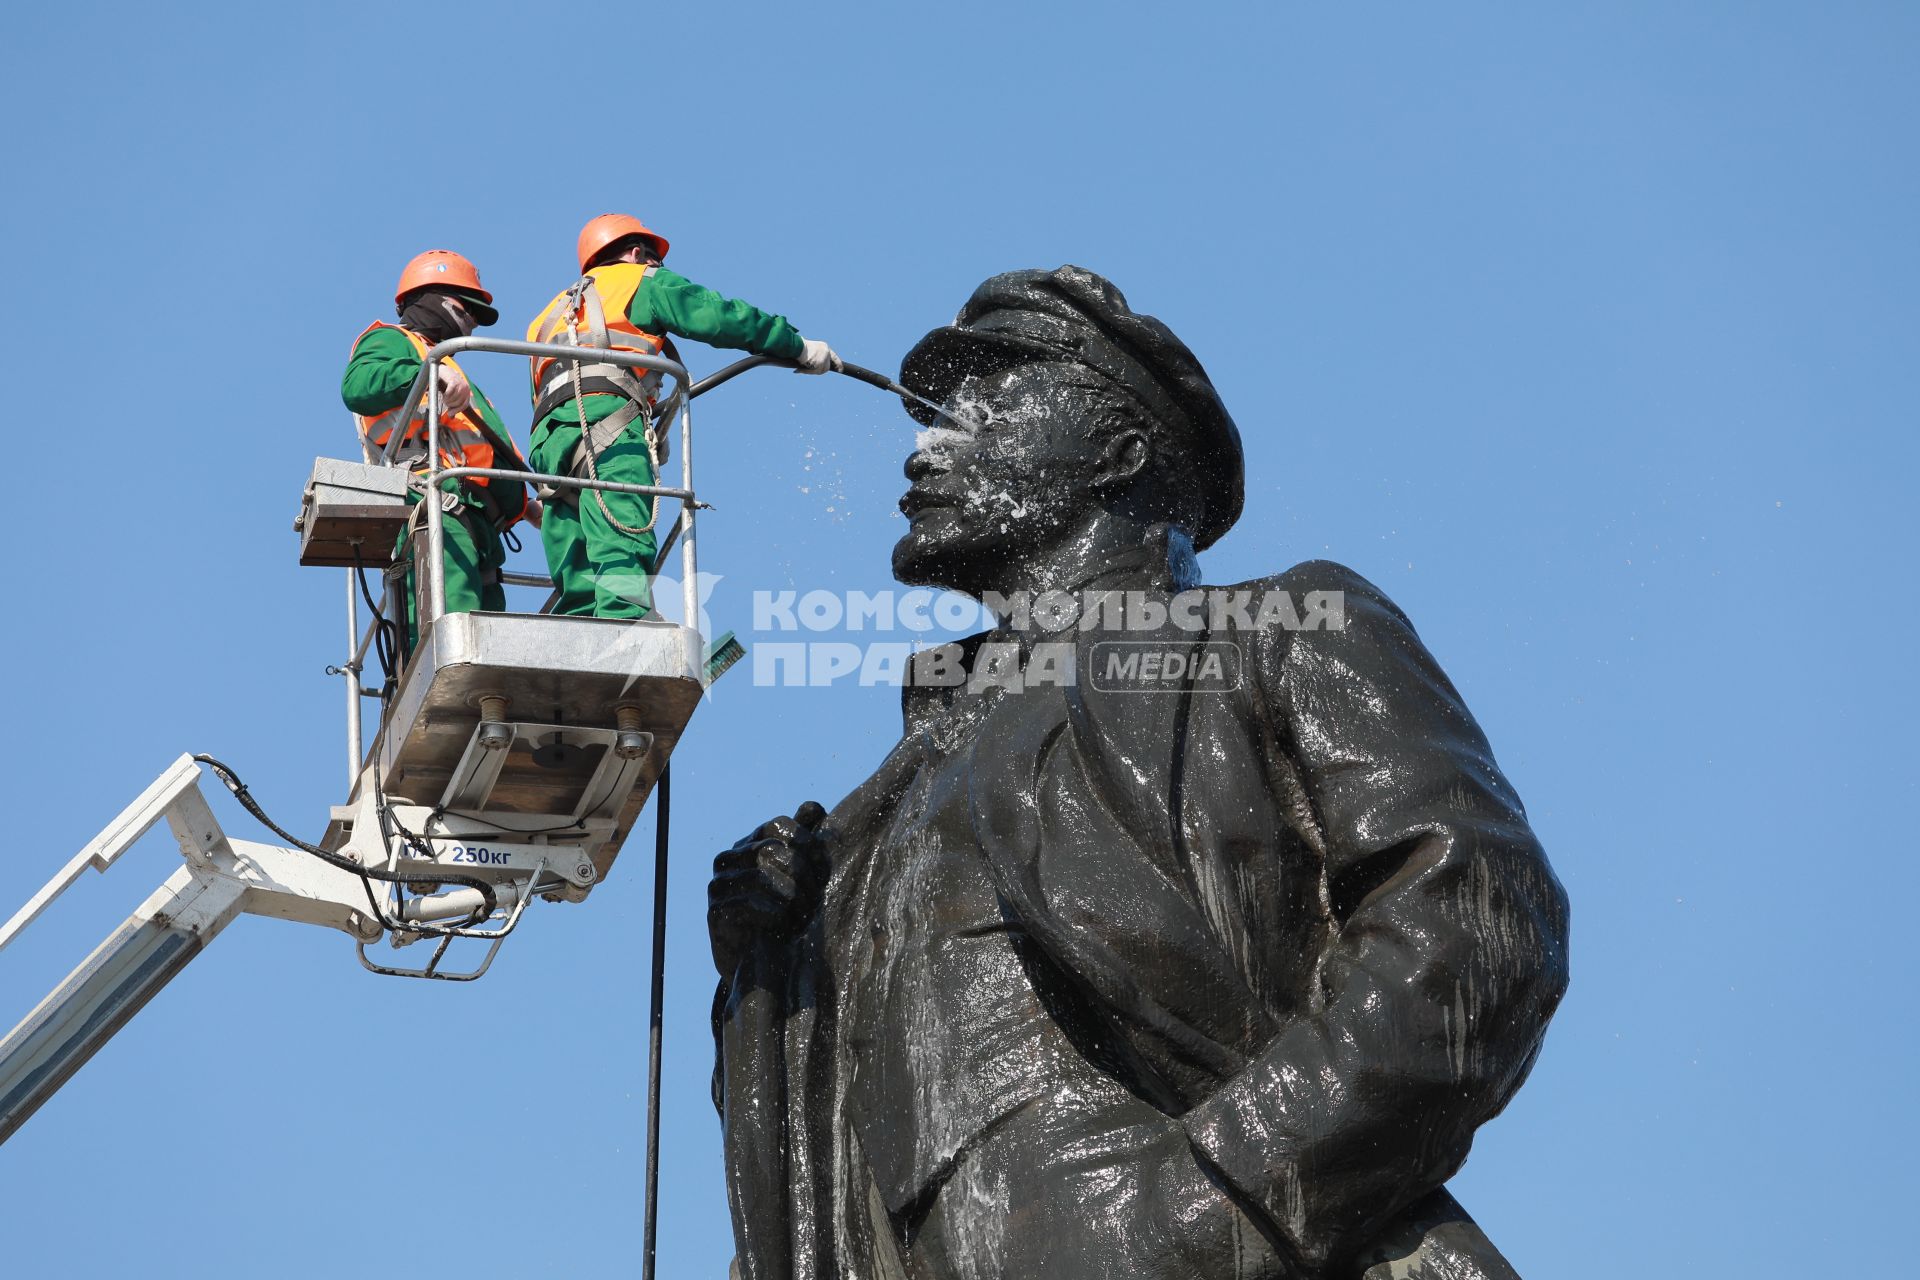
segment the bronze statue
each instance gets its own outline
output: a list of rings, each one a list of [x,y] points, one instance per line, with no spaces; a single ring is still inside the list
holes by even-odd
[[[815,804],[766,824],[717,858],[708,914],[721,984],[713,1014],[738,1272],[746,1280],[986,1280],[993,1277],[1477,1277],[1514,1273],[1443,1186],[1527,1074],[1566,982],[1567,903],[1520,805],[1463,702],[1399,610],[1357,573],[1323,561],[1222,591],[1198,587],[1194,557],[1235,523],[1244,498],[1240,436],[1200,364],[1174,334],[1093,273],[1069,267],[996,276],[905,358],[900,382],[951,413],[906,404],[928,430],[907,464],[909,528],[892,556],[897,577],[987,599],[1001,626],[916,658],[901,740],[871,778],[828,814]]]

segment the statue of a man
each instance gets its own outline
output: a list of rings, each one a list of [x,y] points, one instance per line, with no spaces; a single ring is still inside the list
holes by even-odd
[[[997,1280],[1002,1277],[1470,1277],[1514,1274],[1443,1186],[1526,1075],[1566,981],[1566,899],[1480,730],[1404,615],[1372,585],[1341,565],[1315,561],[1233,589],[1199,588],[1193,557],[1235,522],[1244,498],[1240,436],[1200,364],[1174,334],[1092,273],[1067,267],[997,275],[906,357],[900,381],[950,413],[907,405],[927,429],[907,464],[909,528],[893,552],[897,577],[983,598],[1001,619],[994,631],[916,656],[902,739],[872,777],[829,814],[814,805],[764,825],[717,859],[708,915],[721,982],[714,1018],[738,1272],[746,1280]]]

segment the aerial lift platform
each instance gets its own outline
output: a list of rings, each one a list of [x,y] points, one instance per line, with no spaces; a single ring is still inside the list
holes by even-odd
[[[307,843],[274,825],[231,768],[210,756],[182,755],[0,928],[1,950],[90,867],[102,872],[163,820],[178,844],[184,863],[0,1042],[0,1143],[4,1141],[239,915],[250,914],[333,928],[352,938],[362,965],[379,974],[452,981],[480,978],[534,902],[581,903],[609,876],[648,799],[658,789],[648,1101],[647,1271],[654,1239],[669,759],[711,682],[741,653],[735,641],[710,646],[699,625],[691,400],[765,358],[746,359],[695,385],[677,359],[596,348],[592,357],[663,375],[673,386],[652,415],[649,431],[676,428],[680,484],[635,485],[520,470],[441,466],[438,363],[468,351],[581,359],[579,346],[462,337],[430,349],[397,420],[410,423],[424,398],[428,431],[424,460],[395,457],[400,430],[380,457],[366,446],[362,462],[317,459],[297,522],[301,564],[346,568],[348,659],[332,670],[346,685],[347,790],[317,842]],[[681,619],[610,620],[552,615],[556,591],[530,612],[448,614],[441,572],[447,513],[437,499],[443,482],[482,476],[582,492],[595,489],[675,500],[679,516],[660,543],[657,568],[677,546]],[[208,770],[285,843],[269,844],[229,836],[201,791]],[[419,572],[417,645],[406,653],[402,584],[387,569],[404,528]],[[552,587],[545,575],[504,573],[516,589]],[[379,707],[371,743],[363,741],[363,704]],[[410,482],[422,496],[417,519],[407,499]],[[372,659],[383,668],[377,685],[363,678]]]

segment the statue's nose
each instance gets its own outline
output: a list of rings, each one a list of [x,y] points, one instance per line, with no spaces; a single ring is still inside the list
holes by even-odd
[[[930,453],[924,450],[916,450],[907,459],[905,465],[905,474],[910,482],[917,482],[934,474],[938,470]]]

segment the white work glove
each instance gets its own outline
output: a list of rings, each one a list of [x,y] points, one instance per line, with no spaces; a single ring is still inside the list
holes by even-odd
[[[803,339],[803,350],[798,359],[798,368],[796,372],[815,375],[840,370],[843,362],[824,341]]]
[[[523,519],[536,529],[541,528],[544,511],[542,503],[537,499],[529,499],[526,504],[523,513]]]
[[[470,385],[464,374],[454,366],[443,364],[439,366],[441,404],[443,415],[452,416],[465,412],[471,406],[472,394]]]

